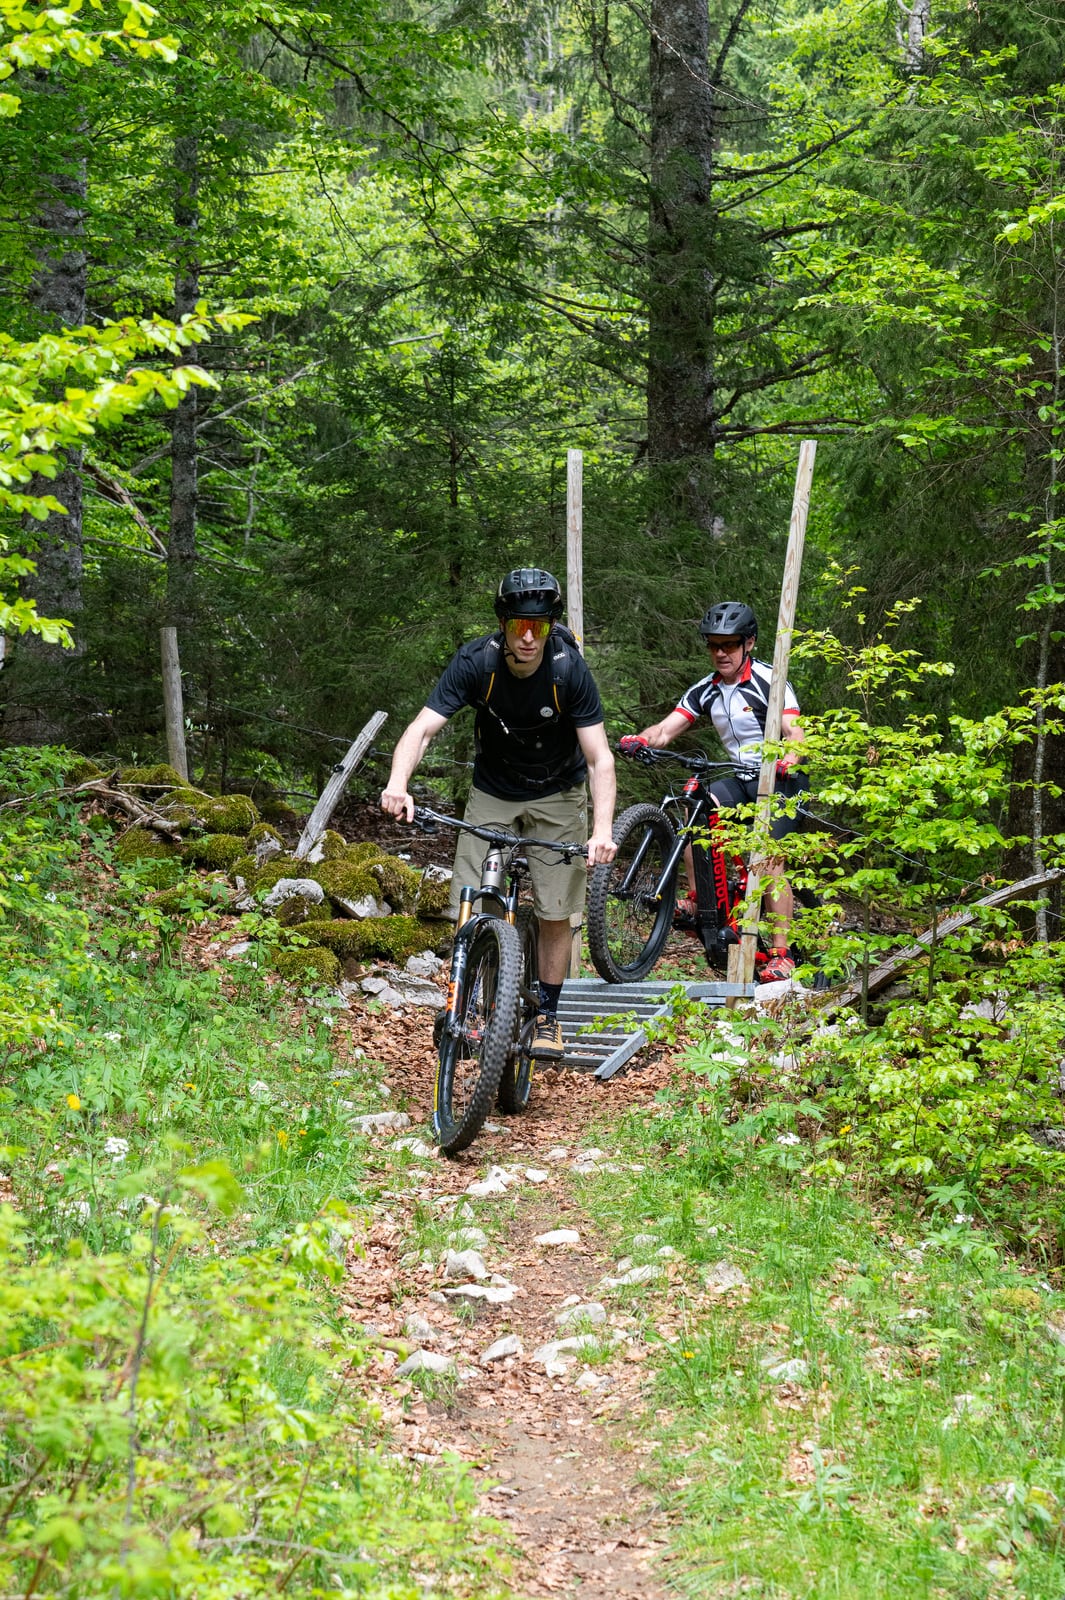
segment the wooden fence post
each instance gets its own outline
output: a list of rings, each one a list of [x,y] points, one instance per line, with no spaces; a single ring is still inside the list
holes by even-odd
[[[816,440],[803,440],[800,446],[778,618],[765,730],[765,743],[775,743],[781,736],[783,705],[787,678],[816,448]],[[730,946],[727,977],[730,983],[748,986],[753,982],[762,893],[761,880],[766,858],[764,851],[751,859],[748,871],[747,909],[739,945]],[[767,829],[771,816],[771,802],[775,787],[776,761],[765,756],[761,765],[757,797],[757,823]],[[727,1003],[730,1008],[736,1005],[735,995]]]
[[[302,832],[294,854],[297,859],[306,859],[320,840],[352,774],[378,732],[387,720],[387,712],[377,710],[367,722],[326,784]]]
[[[188,767],[184,728],[183,698],[176,626],[164,626],[160,628],[162,677],[164,701],[164,714],[169,762],[179,774],[184,782],[188,783]]]

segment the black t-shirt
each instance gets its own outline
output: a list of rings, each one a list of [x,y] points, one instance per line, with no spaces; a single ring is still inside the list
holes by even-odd
[[[513,676],[498,650],[489,648],[499,635],[487,635],[462,645],[447,665],[426,703],[429,709],[449,719],[465,706],[476,706],[474,786],[503,799],[518,799],[561,792],[585,781],[588,768],[575,731],[604,721],[598,688],[578,650],[555,633],[550,634],[538,671],[525,679]],[[559,650],[567,654],[561,685],[557,684],[551,657]],[[483,696],[489,678],[491,685],[486,704]]]

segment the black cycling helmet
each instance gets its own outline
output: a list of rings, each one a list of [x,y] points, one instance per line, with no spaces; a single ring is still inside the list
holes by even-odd
[[[757,638],[758,626],[755,612],[744,602],[725,601],[708,608],[699,626],[699,631],[704,638],[712,636],[737,636],[743,639]]]
[[[519,568],[511,571],[501,580],[495,600],[495,614],[500,621],[513,617],[546,617],[555,622],[561,618],[563,608],[561,590],[557,579],[548,571],[537,568]]]

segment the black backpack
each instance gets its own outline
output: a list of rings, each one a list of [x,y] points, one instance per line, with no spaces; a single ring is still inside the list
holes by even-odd
[[[561,715],[564,711],[566,695],[573,676],[574,656],[580,656],[578,640],[569,628],[556,622],[547,640],[547,654],[551,671],[553,691],[556,708]],[[488,638],[485,643],[480,691],[476,705],[480,709],[488,706],[497,673],[502,664],[504,633],[500,631]]]

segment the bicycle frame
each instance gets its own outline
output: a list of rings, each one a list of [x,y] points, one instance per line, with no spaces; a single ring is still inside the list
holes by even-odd
[[[710,773],[732,774],[737,770],[730,764],[716,763],[670,751],[649,750],[637,758],[649,766],[669,761],[694,769],[678,795],[671,789],[659,803],[659,809],[668,816],[672,808],[683,811],[683,821],[675,828],[676,840],[656,883],[653,898],[660,901],[669,890],[686,849],[691,846],[696,902],[695,913],[696,931],[710,963],[740,938],[737,910],[746,892],[747,868],[742,856],[727,853],[719,838],[720,820],[705,781]],[[647,841],[634,859],[619,888],[629,892],[637,880]],[[735,891],[730,883],[730,876],[735,880]]]

